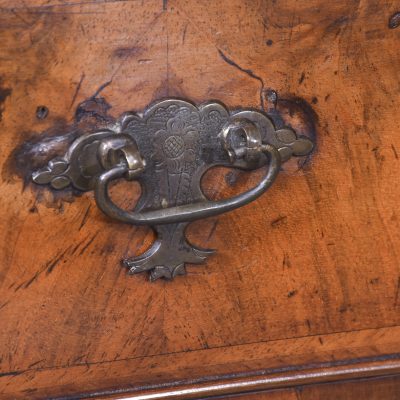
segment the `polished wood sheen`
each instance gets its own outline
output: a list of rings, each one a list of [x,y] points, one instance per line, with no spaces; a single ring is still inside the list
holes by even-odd
[[[189,0],[87,0],[0,0],[1,199],[0,220],[0,399],[99,396],[166,396],[168,391],[194,390],[187,399],[278,388],[296,399],[328,399],[321,382],[375,377],[371,380],[329,385],[343,398],[392,399],[399,392],[398,379],[381,377],[399,374],[400,350],[400,120],[398,110],[400,99],[400,3],[389,0],[328,1],[260,0],[199,1]],[[155,237],[150,228],[129,226],[107,218],[96,206],[91,192],[76,196],[69,189],[58,193],[30,184],[30,173],[67,148],[76,135],[105,125],[127,110],[141,110],[153,101],[166,97],[183,97],[198,103],[218,99],[231,108],[252,107],[280,117],[298,132],[311,137],[318,143],[312,157],[286,164],[271,189],[254,203],[229,213],[193,223],[188,232],[191,242],[201,247],[219,249],[203,266],[188,266],[188,274],[173,281],[149,282],[145,276],[128,276],[120,264],[120,256],[133,256],[144,251]],[[258,175],[218,168],[205,176],[202,187],[211,199],[236,195],[257,181]],[[140,189],[129,183],[114,187],[115,200],[125,207],[134,205]],[[220,384],[233,388],[200,392],[195,390]],[[371,382],[378,382],[381,397],[370,392]],[[297,386],[308,385],[299,396]]]

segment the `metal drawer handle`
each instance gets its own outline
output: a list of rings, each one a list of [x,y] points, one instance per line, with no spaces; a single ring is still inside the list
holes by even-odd
[[[108,184],[112,181],[123,177],[130,171],[127,163],[123,163],[114,167],[100,175],[95,182],[95,195],[96,203],[103,212],[112,218],[128,223],[139,225],[146,225],[169,224],[192,221],[198,219],[213,216],[229,211],[233,210],[249,203],[257,198],[267,190],[273,183],[278,173],[281,164],[279,152],[274,146],[267,144],[261,144],[258,151],[268,155],[270,159],[267,173],[262,181],[255,187],[240,195],[227,199],[215,202],[209,201],[205,201],[159,209],[154,211],[136,212],[131,212],[123,210],[118,207],[113,203],[108,194]]]
[[[124,265],[128,267],[131,274],[150,270],[151,281],[161,277],[170,279],[185,272],[185,263],[201,263],[214,251],[197,248],[189,243],[185,237],[184,231],[190,221],[220,214],[245,205],[256,199],[268,189],[277,177],[281,164],[293,156],[306,155],[312,151],[313,144],[307,137],[297,137],[294,131],[288,128],[276,130],[270,118],[260,111],[245,110],[231,114],[221,103],[210,103],[197,107],[185,100],[167,99],[154,104],[141,115],[127,113],[122,116],[116,128],[88,134],[80,137],[73,143],[65,156],[51,160],[48,166],[32,174],[33,181],[39,184],[49,184],[57,190],[70,185],[83,191],[94,190],[97,205],[106,215],[123,222],[138,225],[150,225],[157,231],[158,237],[152,247],[141,256],[123,260]],[[202,192],[200,185],[201,178],[208,169],[216,165],[252,170],[266,166],[266,174],[257,186],[243,193],[230,198],[214,202],[207,199]],[[122,210],[112,201],[108,192],[110,182],[120,179],[136,180],[142,185],[142,195],[133,211]]]

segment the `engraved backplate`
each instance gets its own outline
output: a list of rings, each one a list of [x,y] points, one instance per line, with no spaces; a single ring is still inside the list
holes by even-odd
[[[175,99],[166,99],[158,102],[149,107],[143,114],[125,113],[115,125],[104,131],[91,134],[77,140],[78,144],[72,145],[68,153],[62,158],[51,161],[48,166],[34,174],[33,178],[36,183],[47,183],[58,182],[58,189],[61,181],[66,185],[70,184],[82,190],[91,190],[95,185],[97,177],[105,168],[94,155],[105,138],[125,137],[133,139],[142,158],[145,162],[145,167],[135,178],[141,183],[142,193],[134,211],[141,213],[207,201],[201,189],[200,180],[207,169],[217,165],[254,169],[254,165],[243,163],[236,165],[221,138],[221,133],[227,123],[233,120],[246,120],[255,125],[260,133],[262,142],[274,146],[279,152],[281,161],[285,162],[292,156],[300,156],[308,154],[314,148],[312,143],[307,137],[298,137],[292,129],[288,128],[276,130],[270,118],[263,112],[252,110],[241,110],[231,114],[224,105],[214,102],[198,106],[187,101]],[[185,236],[185,230],[189,222],[152,224],[158,237],[149,250],[137,257],[123,260],[123,264],[129,269],[129,273],[134,274],[144,271],[149,271],[152,280],[162,277],[170,279],[185,272],[185,263],[201,264],[213,250],[199,248],[189,243]],[[242,139],[240,130],[230,138],[233,147],[240,148]],[[267,158],[263,156],[259,159],[257,168],[267,163]],[[52,171],[53,164],[63,165],[62,171]]]

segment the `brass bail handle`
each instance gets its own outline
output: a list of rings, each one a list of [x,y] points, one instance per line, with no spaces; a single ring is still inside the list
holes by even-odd
[[[261,143],[261,134],[255,124],[245,119],[235,119],[224,126],[220,136],[223,146],[229,156],[232,166],[244,169],[254,169],[260,167],[263,163],[262,159],[268,158],[268,164],[266,174],[259,184],[251,189],[239,195],[219,201],[204,201],[152,211],[138,212],[127,211],[120,208],[113,203],[108,193],[108,186],[112,181],[122,178],[132,179],[143,171],[145,163],[141,158],[135,146],[126,147],[119,150],[120,163],[100,175],[95,182],[95,199],[98,206],[105,214],[120,221],[137,225],[154,225],[187,222],[216,215],[233,210],[247,204],[261,196],[273,183],[279,172],[281,164],[281,158],[277,149],[273,145]],[[100,147],[103,159],[108,160],[107,155],[114,150],[106,143]],[[115,165],[115,153],[113,153],[113,162]],[[107,161],[105,165],[113,164]]]

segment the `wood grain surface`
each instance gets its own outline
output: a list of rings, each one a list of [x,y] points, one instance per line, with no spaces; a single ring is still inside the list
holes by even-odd
[[[0,0],[0,130],[1,134],[0,233],[0,392],[4,398],[40,397],[163,384],[278,368],[400,354],[400,215],[399,211],[400,141],[400,33],[399,2],[388,0],[327,1],[263,0],[196,1],[192,0],[104,0],[90,1],[68,0]],[[188,266],[188,275],[173,280],[149,283],[146,276],[127,276],[119,259],[143,252],[155,237],[150,228],[129,226],[110,220],[96,207],[92,193],[78,195],[68,190],[57,193],[29,184],[29,174],[56,154],[62,154],[73,139],[84,132],[105,126],[126,110],[142,110],[148,103],[167,96],[185,97],[197,103],[217,99],[232,108],[253,107],[281,117],[298,132],[314,137],[318,145],[312,157],[287,164],[269,192],[249,206],[190,225],[189,239],[199,246],[219,249],[203,266]],[[240,192],[257,179],[255,174],[217,169],[204,178],[204,191],[212,198],[226,197]],[[115,196],[126,208],[134,203],[138,195],[138,186],[124,185],[115,188]]]

